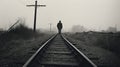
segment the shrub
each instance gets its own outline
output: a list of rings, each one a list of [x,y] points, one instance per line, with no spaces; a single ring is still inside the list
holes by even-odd
[[[34,31],[30,28],[29,28],[23,24],[19,24],[19,25],[9,31],[6,32],[0,36],[0,45],[2,43],[3,44],[7,42],[12,40],[16,40],[17,38],[17,40],[22,39],[28,39],[32,38],[37,37],[40,35],[45,35],[42,33],[36,32],[32,32]]]

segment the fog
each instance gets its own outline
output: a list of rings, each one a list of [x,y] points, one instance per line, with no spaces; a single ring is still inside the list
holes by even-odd
[[[37,20],[37,29],[49,29],[49,23],[52,23],[52,29],[54,28],[55,30],[57,24],[59,20],[61,20],[64,26],[63,26],[65,31],[69,31],[73,25],[81,25],[90,30],[106,30],[109,26],[114,27],[116,26],[119,31],[120,29],[120,0],[38,0],[38,4],[44,4],[47,6],[45,7],[38,7]],[[32,28],[33,27],[34,13],[34,7],[26,7],[26,5],[33,4],[35,0],[0,0],[0,28],[4,28],[5,29],[9,28],[12,24],[14,24],[19,17],[24,18],[26,22],[24,23],[28,26]]]

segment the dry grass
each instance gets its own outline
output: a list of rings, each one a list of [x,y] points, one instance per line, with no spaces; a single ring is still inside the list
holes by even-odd
[[[37,32],[35,33],[32,31],[33,30],[23,25],[20,25],[10,31],[8,32],[7,32],[1,36],[0,41],[0,47],[1,45],[0,50],[0,67],[5,67],[3,66],[12,67],[21,67],[30,57],[34,52],[35,54],[35,52],[42,44],[44,42],[48,39],[51,35],[43,33]]]
[[[119,55],[120,55],[120,33],[119,32],[117,33],[107,33],[93,32],[85,32],[81,33],[77,33],[69,35],[69,36],[73,38],[81,41],[85,43],[85,45],[95,46],[103,48],[114,52]]]
[[[116,43],[117,42],[118,44],[119,42],[113,40],[112,41],[113,37],[114,37],[114,39],[120,38],[117,36],[120,34],[116,33],[112,34],[114,33],[95,33],[97,32],[93,33],[91,33],[85,32],[87,33],[82,33],[70,34],[66,34],[66,37],[73,43],[74,43],[75,46],[80,50],[89,58],[96,64],[103,67],[119,67],[120,65],[120,59],[118,55],[117,55],[115,51],[109,50],[111,49],[106,48],[107,44],[106,46],[106,40],[105,38],[108,37],[107,39],[111,38],[110,39],[112,40],[109,41],[108,39],[108,41],[112,44],[109,45],[114,46],[116,45],[114,44],[118,45]],[[113,44],[110,42],[115,42],[115,43]],[[115,47],[117,48],[119,47]]]

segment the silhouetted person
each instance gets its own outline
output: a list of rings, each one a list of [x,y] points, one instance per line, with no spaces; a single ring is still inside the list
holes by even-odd
[[[63,26],[62,25],[61,21],[59,21],[58,25],[57,23],[58,33],[61,34],[61,30]]]

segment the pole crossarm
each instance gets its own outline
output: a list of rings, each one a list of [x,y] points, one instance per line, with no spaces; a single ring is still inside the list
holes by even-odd
[[[37,7],[46,7],[46,5],[37,5]],[[25,5],[28,7],[32,7],[36,5],[34,5]]]

